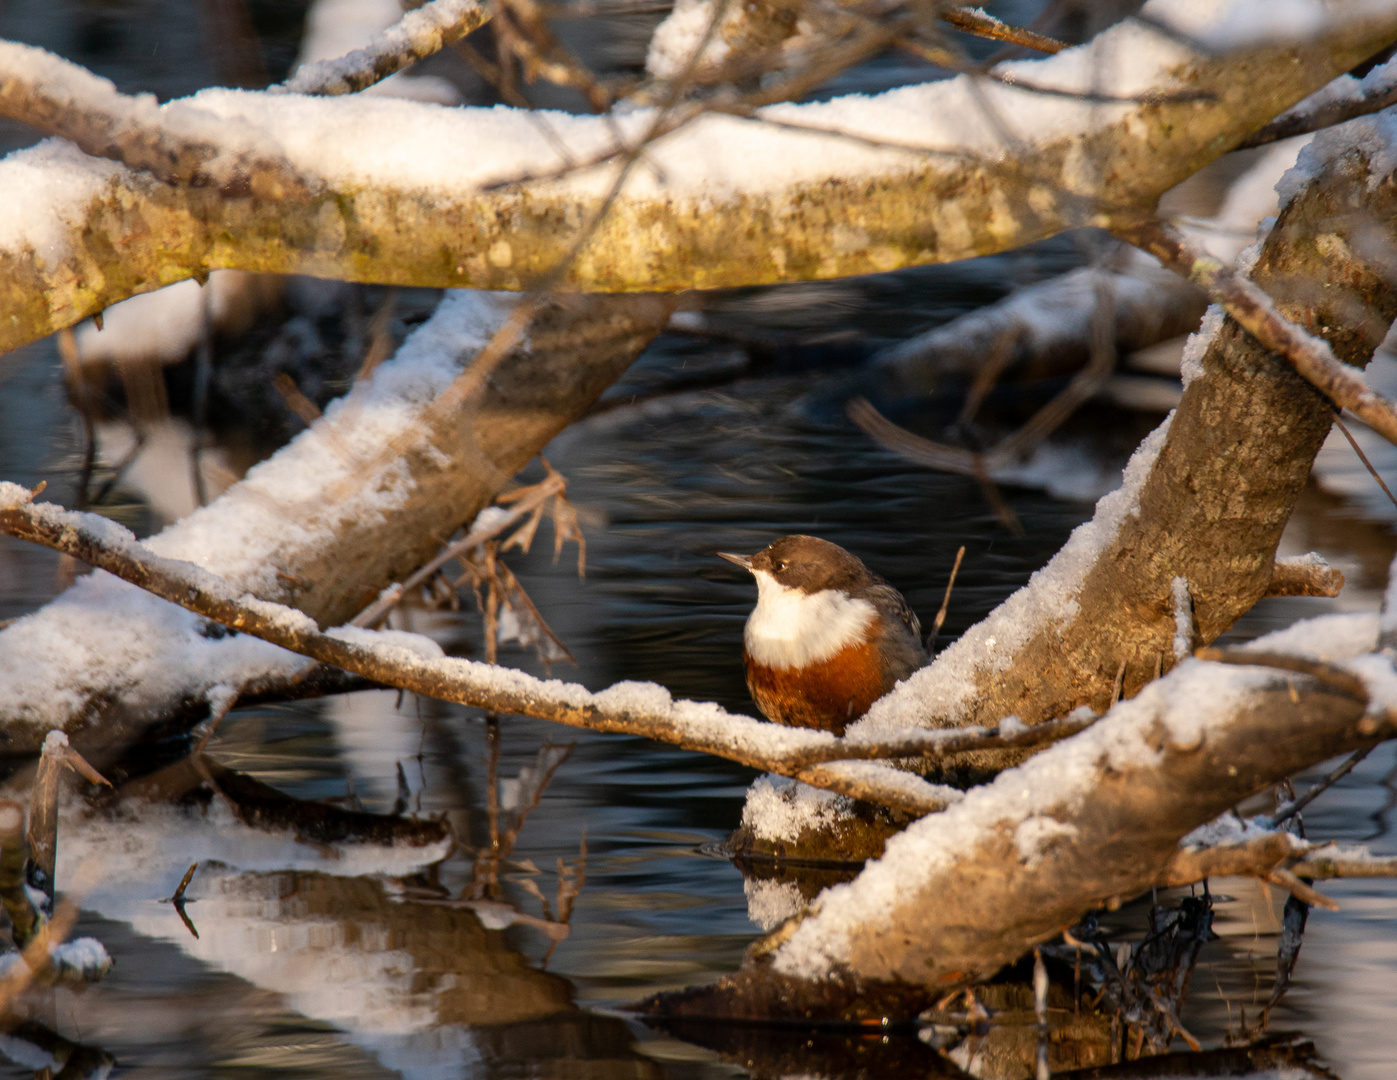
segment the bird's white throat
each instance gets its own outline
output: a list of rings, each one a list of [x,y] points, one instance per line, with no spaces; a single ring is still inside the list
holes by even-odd
[[[873,605],[865,600],[851,598],[838,590],[825,590],[812,594],[782,586],[769,572],[754,570],[759,592],[758,602],[745,626],[744,643],[750,658],[768,668],[785,669],[823,662],[862,637],[864,632],[877,613]]]

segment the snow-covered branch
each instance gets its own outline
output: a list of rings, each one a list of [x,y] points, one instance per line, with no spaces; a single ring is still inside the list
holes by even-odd
[[[515,309],[511,298],[466,292],[450,294],[429,321],[414,331],[395,356],[326,410],[322,419],[214,501],[146,542],[162,556],[194,562],[255,597],[293,605],[328,627],[348,621],[387,585],[402,581],[441,547],[438,539],[473,519],[551,438],[585,411],[664,325],[673,307],[665,298],[634,296],[559,298],[538,308],[526,338],[501,360],[477,394],[460,401],[460,378],[475,371],[474,357]],[[244,635],[210,637],[206,621],[105,575],[86,577],[40,611],[0,631],[0,720],[12,751],[36,752],[51,727],[77,733],[98,721],[113,738],[136,737],[154,730],[185,730],[206,714],[209,693],[275,694],[294,689],[308,667],[303,659]]]
[[[406,13],[400,21],[377,35],[368,44],[339,58],[306,63],[278,89],[297,94],[333,96],[354,93],[375,84],[471,33],[489,20],[492,11],[479,0],[433,0]]]
[[[274,202],[307,198],[313,185],[289,163],[275,142],[250,122],[218,117],[186,101],[160,106],[152,95],[129,96],[119,93],[111,82],[78,65],[36,47],[0,40],[0,114],[66,139],[92,156],[120,161],[133,170],[144,170],[166,184],[216,188],[225,198],[252,198]]]
[[[840,793],[917,815],[941,810],[960,794],[889,766],[867,764],[881,759],[938,758],[970,749],[1039,747],[1082,731],[1096,719],[1090,712],[1030,728],[1018,723],[992,730],[910,731],[882,738],[839,739],[829,733],[789,728],[725,713],[715,705],[672,700],[666,690],[654,684],[620,684],[596,695],[575,684],[540,680],[514,670],[442,656],[431,640],[397,632],[381,633],[348,626],[324,633],[302,612],[241,593],[225,581],[192,564],[155,555],[122,528],[101,517],[31,502],[27,490],[0,482],[0,532],[53,547],[237,631],[387,685],[496,712],[527,715],[593,730],[634,734],[717,755]]]
[[[1206,289],[1221,307],[1264,346],[1290,360],[1296,370],[1339,407],[1348,409],[1389,441],[1397,444],[1397,405],[1367,385],[1358,371],[1340,361],[1328,343],[1287,319],[1264,290],[1223,262],[1194,248],[1180,232],[1156,220],[1118,227],[1117,231],[1184,276]]]
[[[567,286],[596,291],[705,288],[861,274],[1000,251],[1097,219],[1102,208],[1152,206],[1158,195],[1282,110],[1372,53],[1397,33],[1397,12],[1357,0],[1330,12],[1306,41],[1247,43],[1228,53],[1190,48],[1232,10],[1153,0],[1148,12],[1186,32],[1184,37],[1129,19],[1085,45],[1042,60],[1008,62],[998,74],[1069,93],[1057,97],[1001,82],[985,86],[968,76],[861,97],[769,108],[752,117],[706,115],[645,149],[652,168],[634,170],[580,257],[568,265]],[[612,182],[619,159],[655,120],[649,108],[609,117],[550,116],[547,136],[523,112],[501,109],[445,110],[406,101],[209,90],[176,105],[219,118],[198,130],[212,138],[239,124],[280,149],[292,175],[324,185],[294,204],[259,197],[224,199],[207,189],[174,187],[50,142],[0,161],[0,186],[10,194],[0,212],[0,348],[9,348],[90,315],[126,296],[220,267],[419,285],[519,289],[561,264]],[[1105,73],[1116,102],[1091,100]],[[536,175],[558,178],[500,187],[503,181]],[[568,163],[603,159],[609,163],[572,172]]]
[[[1389,656],[1375,652],[1378,618],[1365,615],[1319,618],[1261,640],[1256,648],[1343,666],[1364,688],[1357,697],[1310,678],[1262,666],[1242,667],[1189,659],[1071,739],[1044,750],[936,816],[911,824],[854,881],[822,892],[807,915],[784,926],[752,950],[742,970],[715,985],[656,1004],[661,1011],[713,1016],[861,1019],[897,995],[900,1009],[913,1009],[954,987],[982,980],[1095,908],[1114,905],[1149,889],[1180,867],[1180,844],[1186,836],[1242,799],[1326,758],[1397,735],[1397,673]],[[1277,859],[1264,873],[1296,890],[1295,872]],[[1297,854],[1289,840],[1265,840],[1267,853]]]
[[[1183,354],[1185,392],[1176,413],[1143,443],[1126,470],[1123,487],[1101,500],[1095,515],[1026,586],[876,706],[860,724],[873,731],[918,722],[933,726],[992,723],[1013,714],[1030,723],[1065,714],[1082,703],[1104,712],[1124,664],[1123,690],[1128,697],[1172,662],[1175,625],[1172,582],[1186,577],[1194,613],[1196,645],[1209,644],[1272,587],[1279,536],[1333,418],[1330,404],[1286,362],[1214,308]],[[1277,226],[1245,259],[1251,280],[1273,297],[1281,313],[1310,334],[1321,333],[1341,360],[1360,366],[1368,361],[1397,313],[1397,301],[1377,238],[1397,208],[1397,190],[1385,183],[1392,121],[1379,117],[1350,122],[1365,128],[1322,134],[1282,185],[1286,203]],[[1002,766],[1005,758],[978,754],[969,763],[982,769]],[[1316,237],[1328,237],[1320,252]]]

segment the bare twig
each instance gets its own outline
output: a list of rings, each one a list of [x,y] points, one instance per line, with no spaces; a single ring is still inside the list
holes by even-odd
[[[463,538],[446,546],[431,560],[400,584],[388,587],[378,599],[358,614],[351,622],[352,626],[375,627],[414,589],[420,586],[451,560],[463,558],[486,542],[496,538],[531,513],[542,508],[549,498],[562,493],[566,487],[566,479],[550,469],[551,475],[536,485],[532,485],[504,515],[473,529]]]
[[[1334,413],[1334,421],[1362,463],[1389,500],[1397,508],[1397,498],[1382,478],[1350,431],[1342,418],[1342,410],[1336,409]]]
[[[1385,109],[1397,102],[1397,83],[1388,82],[1357,98],[1327,102],[1315,107],[1303,107],[1303,102],[1277,117],[1238,145],[1235,149],[1247,149],[1270,144],[1288,138],[1309,133]]]
[[[948,610],[954,584],[966,550],[965,545],[961,545],[957,552],[951,572],[949,576],[942,604],[933,622],[926,646],[926,651],[931,654],[940,631],[944,623]]]
[[[939,17],[948,24],[964,32],[980,37],[1018,45],[1044,53],[1053,54],[1070,47],[1065,43],[1030,30],[1007,24],[985,13],[981,8],[957,7],[940,12]]]
[[[1364,703],[1368,701],[1367,690],[1362,680],[1342,667],[1291,655],[1242,649],[1226,649],[1209,647],[1197,650],[1195,656],[1205,661],[1245,666],[1264,666],[1308,675],[1332,689]]]
[[[1276,827],[1298,814],[1317,797],[1347,775],[1370,754],[1373,747],[1365,747],[1355,752],[1322,780],[1300,796],[1289,801],[1280,807],[1272,814],[1259,818],[1258,823],[1272,827]]]

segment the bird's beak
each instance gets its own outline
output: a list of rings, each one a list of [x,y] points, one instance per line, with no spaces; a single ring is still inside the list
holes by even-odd
[[[752,571],[752,562],[751,557],[743,555],[733,554],[729,553],[717,552],[718,557],[728,561],[750,572]]]

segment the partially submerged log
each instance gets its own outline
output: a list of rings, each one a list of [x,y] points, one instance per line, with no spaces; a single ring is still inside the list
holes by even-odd
[[[1347,665],[1367,688],[1370,701],[1307,676],[1256,667],[1236,668],[1192,659],[1117,707],[1087,731],[1036,755],[942,813],[925,817],[888,842],[886,853],[850,884],[826,890],[805,918],[793,920],[752,948],[741,971],[708,987],[652,1000],[648,1008],[657,1013],[728,1018],[849,1021],[914,1015],[948,989],[984,980],[1035,943],[1046,941],[1096,907],[1113,906],[1157,884],[1175,857],[1182,837],[1243,799],[1316,762],[1397,734],[1385,689],[1394,675],[1390,658],[1377,653]],[[1288,639],[1292,647],[1324,640],[1328,659],[1373,648],[1377,637],[1376,618],[1350,616],[1347,622],[1326,620]]]

